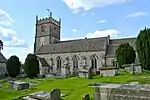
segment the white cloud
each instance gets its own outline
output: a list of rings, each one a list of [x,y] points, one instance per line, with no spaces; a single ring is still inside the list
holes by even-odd
[[[15,34],[17,32],[9,28],[0,26],[0,35],[3,36],[7,36],[11,35],[11,36]],[[0,22],[1,22],[1,21],[0,20]]]
[[[11,26],[12,22],[14,21],[10,16],[8,13],[1,9],[0,10],[0,25],[9,26]]]
[[[116,38],[117,36],[117,35],[121,32],[115,29],[108,29],[106,30],[95,30],[94,32],[90,33],[89,33],[84,37],[91,38],[100,37],[104,37],[110,35],[111,38]]]
[[[96,23],[102,24],[106,23],[106,20],[100,20]]]
[[[119,33],[121,33],[121,32],[115,29],[108,29],[104,30],[95,30],[94,32],[88,33],[85,35],[85,37],[63,37],[62,36],[61,41],[69,40],[80,39],[84,39],[86,36],[88,38],[93,38],[100,37],[104,37],[110,35],[111,38],[117,38]]]
[[[137,12],[135,13],[129,14],[125,17],[128,18],[137,17],[142,16],[146,16],[148,14],[145,12]]]
[[[33,43],[30,47],[26,48],[18,48],[10,47],[12,48],[8,47],[4,47],[4,50],[2,50],[3,55],[8,59],[10,56],[14,55],[18,56],[21,62],[24,63],[26,57],[28,53],[33,53]]]
[[[81,10],[89,10],[96,7],[103,7],[108,5],[117,4],[123,3],[128,1],[130,0],[61,0],[64,1],[67,5],[68,7],[76,12],[80,11]]]
[[[1,51],[6,58],[8,58],[13,55],[17,55],[20,59],[22,61],[24,61],[24,59],[29,52],[33,53],[31,52],[33,49],[33,44],[32,46],[28,46],[26,43],[26,41],[18,38],[16,34],[16,31],[11,28],[12,22],[14,21],[9,14],[5,11],[1,9],[0,10],[0,38],[4,43],[4,50]]]
[[[76,32],[80,30],[73,28],[75,29],[72,29],[73,32]]]

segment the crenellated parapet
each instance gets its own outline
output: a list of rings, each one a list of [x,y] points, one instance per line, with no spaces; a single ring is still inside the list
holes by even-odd
[[[57,20],[54,18],[52,16],[39,19],[38,20],[38,16],[36,16],[36,24],[39,25],[48,23],[52,23],[60,27],[61,25],[61,18],[58,20]]]

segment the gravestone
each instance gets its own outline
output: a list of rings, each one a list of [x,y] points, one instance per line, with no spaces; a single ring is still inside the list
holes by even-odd
[[[132,70],[132,73],[134,76],[135,72],[134,65],[133,62],[131,66]]]
[[[37,92],[30,94],[28,94],[30,95],[24,98],[30,98],[29,97],[36,100],[51,100],[50,97],[49,93],[42,91],[38,92]],[[27,100],[29,99],[25,99]]]
[[[88,78],[88,70],[84,69],[78,71],[78,76],[81,78]]]
[[[99,90],[99,86],[98,86],[94,88],[94,95],[93,98],[94,96],[94,100],[100,100],[100,95]]]
[[[60,94],[61,96],[60,91],[60,89],[53,89],[50,93],[50,97],[51,99],[49,100],[60,100]]]
[[[91,66],[88,70],[88,79],[92,79],[92,68]]]
[[[28,89],[29,87],[29,83],[27,82],[14,81],[10,81],[10,88],[12,89],[19,90]]]
[[[108,68],[106,69],[100,69],[100,75],[105,77],[110,76],[114,76],[118,74],[119,69],[117,68]]]
[[[33,93],[32,93],[25,97],[23,97],[23,100],[62,100],[59,98],[66,96],[66,94],[60,94],[60,89],[54,89],[50,92],[41,91]]]
[[[63,76],[67,76],[68,72],[67,71],[67,67],[65,66],[63,66],[61,70],[61,75]]]
[[[90,100],[90,98],[89,94],[85,94],[82,98],[82,100]]]
[[[95,96],[94,94],[94,100],[150,100],[150,86],[146,86],[138,84],[132,83],[134,84],[113,84],[101,85],[98,90],[96,87],[94,92]]]

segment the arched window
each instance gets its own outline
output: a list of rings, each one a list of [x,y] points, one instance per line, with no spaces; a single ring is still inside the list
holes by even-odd
[[[73,56],[73,67],[74,69],[78,68],[78,57],[77,56]]]
[[[41,39],[41,45],[44,45],[44,41],[45,41],[43,36]]]
[[[93,69],[97,69],[97,59],[95,55],[92,55],[91,58],[91,66]]]
[[[61,67],[61,58],[59,57],[57,57],[57,68],[60,69]]]
[[[41,32],[45,32],[46,27],[45,26],[41,26]]]

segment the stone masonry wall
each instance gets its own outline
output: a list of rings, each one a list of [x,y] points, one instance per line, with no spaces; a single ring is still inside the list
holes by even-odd
[[[87,61],[88,62],[86,62],[88,66],[87,67],[88,69],[91,65],[91,61],[90,58],[92,55],[96,55],[97,59],[97,69],[102,67],[105,63],[105,60],[100,57],[106,53],[103,51],[99,51],[101,52],[84,52],[72,53],[68,53],[54,54],[36,55],[42,58],[45,58],[48,63],[50,64],[50,60],[52,57],[53,61],[53,69],[55,70],[57,67],[57,60],[56,62],[57,57],[61,57],[62,60],[61,61],[62,65],[61,63],[62,67],[63,67],[65,63],[66,58],[69,57],[69,63],[70,69],[72,72],[73,66],[73,61],[72,59],[75,54],[79,59],[78,60],[78,68],[81,69],[82,69],[83,57],[86,57]]]

